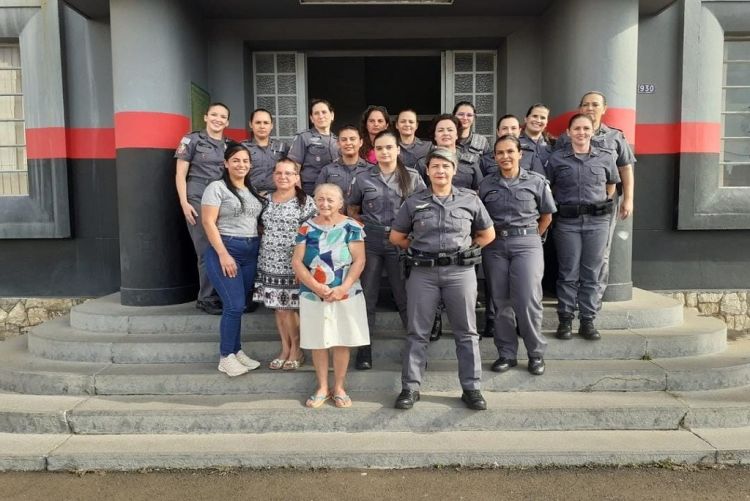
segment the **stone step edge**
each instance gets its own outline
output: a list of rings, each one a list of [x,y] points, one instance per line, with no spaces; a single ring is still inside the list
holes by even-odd
[[[53,360],[77,362],[156,363],[209,362],[215,358],[217,347],[217,334],[116,334],[82,332],[65,325],[63,320],[56,320],[37,327],[28,334],[30,352],[38,357]],[[604,340],[600,343],[592,344],[576,338],[572,341],[562,341],[555,339],[552,332],[544,331],[550,345],[547,357],[551,359],[576,359],[575,353],[581,353],[580,359],[628,359],[694,356],[722,352],[726,347],[726,326],[716,319],[696,316],[688,316],[688,321],[681,326],[621,331],[601,330]],[[258,338],[258,334],[242,336],[252,352],[260,346],[261,357],[272,357],[277,350],[278,337],[275,332]],[[376,333],[374,340],[382,346],[384,342],[390,345],[389,352],[393,352],[393,342],[402,347],[405,332]],[[453,345],[450,332],[446,333],[436,346],[441,346],[441,353]],[[486,339],[482,348],[484,356],[496,356],[492,340]],[[183,357],[174,352],[174,346],[189,346],[188,352]],[[375,350],[374,357],[381,359],[385,357],[383,350]],[[526,357],[522,342],[518,356]]]
[[[50,397],[16,394],[0,394],[0,433],[43,434],[98,434],[267,433],[282,429],[289,433],[387,431],[391,432],[410,431],[532,431],[617,429],[622,430],[659,430],[702,428],[737,428],[750,426],[750,386],[739,389],[684,393],[656,392],[624,393],[620,392],[578,393],[551,392],[511,393],[483,392],[489,409],[480,413],[468,410],[459,399],[460,392],[423,392],[421,400],[409,412],[393,409],[396,392],[350,392],[354,405],[348,409],[336,409],[330,401],[317,410],[304,408],[305,393],[253,395],[247,396],[117,397],[86,396]]]
[[[89,301],[73,308],[70,315],[72,326],[85,330],[106,330],[128,332],[151,330],[150,324],[155,321],[163,323],[179,318],[173,329],[164,330],[178,330],[187,328],[191,323],[197,322],[202,325],[214,324],[219,321],[196,310],[192,303],[157,307],[127,307],[119,304],[119,292],[111,295]],[[610,320],[626,327],[678,326],[683,321],[683,305],[676,300],[640,289],[634,289],[633,300],[616,303],[606,303],[600,314],[601,327],[609,327]],[[391,323],[382,325],[395,325],[399,323],[395,312],[384,312],[378,323],[383,322],[383,317]],[[545,306],[546,320],[548,327],[554,323],[552,307],[547,303]],[[243,323],[252,324],[253,318],[251,313]],[[270,314],[263,312],[258,314],[270,318]],[[481,316],[478,310],[481,325]]]
[[[0,389],[27,393],[52,394],[211,394],[260,393],[258,385],[268,387],[272,378],[278,392],[308,387],[314,379],[311,366],[281,378],[262,368],[242,378],[230,379],[216,371],[215,364],[148,364],[132,365],[50,361],[37,359],[25,352],[25,338],[16,338],[4,342],[0,349]],[[488,372],[489,361],[484,362],[483,388],[504,390],[621,391],[673,390],[678,391],[705,390],[744,386],[750,383],[750,339],[735,341],[721,354],[674,359],[563,361],[548,363],[548,372],[541,379],[526,374],[521,365],[505,375]],[[400,386],[400,363],[383,363],[371,371],[351,371],[348,377],[355,388],[388,390]],[[430,361],[425,380],[425,389],[452,388],[456,382],[456,362],[447,360]],[[562,375],[569,376],[561,386],[557,378]]]
[[[711,429],[659,431],[565,431],[397,433],[311,433],[300,436],[282,433],[259,435],[137,435],[120,436],[28,435],[0,434],[0,470],[73,471],[132,471],[148,469],[251,468],[338,468],[393,469],[444,466],[483,467],[519,467],[565,465],[623,465],[661,463],[692,464],[738,464],[750,460],[750,427],[731,431]],[[281,445],[294,443],[293,451]]]

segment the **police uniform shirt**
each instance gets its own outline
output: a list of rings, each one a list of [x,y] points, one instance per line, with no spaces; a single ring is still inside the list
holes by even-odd
[[[226,139],[214,139],[209,136],[205,130],[190,132],[182,138],[173,158],[184,160],[189,162],[188,177],[200,179],[206,184],[211,181],[217,180],[222,177],[224,162],[224,155],[226,148]]]
[[[404,165],[408,167],[415,168],[419,161],[427,156],[431,149],[432,145],[431,143],[422,140],[416,137],[411,144],[406,144],[399,141],[399,146],[400,150],[399,157]]]
[[[452,181],[453,186],[463,188],[471,189],[476,191],[484,176],[481,170],[481,157],[475,153],[467,152],[457,149],[456,154],[459,162]],[[417,170],[422,177],[426,185],[429,185],[429,178],[426,171],[426,157],[418,161]],[[435,148],[434,145],[431,150]]]
[[[335,184],[341,188],[345,198],[347,197],[350,187],[355,176],[359,173],[364,171],[373,166],[357,156],[357,162],[353,165],[348,165],[344,164],[342,158],[338,158],[335,162],[329,164],[323,167],[317,179],[316,184],[330,183]]]
[[[332,162],[339,156],[339,152],[336,135],[332,133],[328,135],[321,134],[318,130],[313,127],[307,130],[297,133],[293,140],[288,153],[288,158],[301,165],[300,179],[303,185],[314,185],[323,166]]]
[[[390,226],[403,202],[403,197],[398,184],[397,172],[395,171],[385,180],[378,166],[374,165],[368,169],[357,174],[353,179],[348,196],[347,205],[359,206],[362,220],[366,225]],[[410,177],[412,193],[424,189],[425,185],[418,173],[414,169],[406,168]]]
[[[241,143],[249,152],[251,156],[251,161],[250,182],[258,192],[275,190],[275,184],[273,180],[273,171],[277,161],[285,157],[289,149],[288,145],[282,141],[270,140],[269,144],[265,147],[260,146],[253,140],[246,140]]]
[[[600,148],[610,150],[615,157],[617,167],[622,167],[626,165],[634,165],[637,161],[622,131],[618,129],[610,127],[602,123],[599,130],[594,133],[591,139],[591,144]],[[558,139],[555,145],[555,150],[563,150],[570,143],[570,139],[565,131]]]
[[[554,190],[554,199],[560,204],[582,205],[600,203],[607,200],[606,185],[620,182],[619,171],[615,164],[610,150],[602,149],[592,145],[588,154],[578,156],[573,151],[572,146],[568,145],[564,150],[557,150],[551,155],[546,167],[547,176]]]
[[[540,214],[547,214],[557,212],[555,201],[546,178],[539,174],[521,169],[519,175],[513,178],[504,178],[499,172],[484,178],[480,186],[478,194],[495,224],[503,228],[527,228],[537,226]]]
[[[522,155],[520,163],[521,168],[546,176],[544,166],[551,153],[549,145],[542,136],[536,142],[523,133],[519,137]]]
[[[469,248],[472,243],[472,236],[475,232],[487,229],[493,225],[493,221],[475,191],[454,186],[450,195],[443,201],[434,195],[431,189],[427,188],[414,194],[407,198],[393,222],[392,229],[401,233],[412,234],[411,249],[428,253],[454,252]]]

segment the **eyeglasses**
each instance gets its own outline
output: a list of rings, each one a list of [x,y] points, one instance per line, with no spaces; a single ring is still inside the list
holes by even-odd
[[[475,114],[474,113],[460,112],[456,114],[457,117],[462,118],[471,118],[475,117]]]
[[[278,171],[273,173],[273,175],[280,177],[292,177],[297,175],[297,173],[295,172],[285,172]]]

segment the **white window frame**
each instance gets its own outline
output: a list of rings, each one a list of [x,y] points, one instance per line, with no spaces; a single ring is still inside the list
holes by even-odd
[[[15,150],[15,165],[4,165],[0,162],[0,196],[29,196],[28,173],[28,165],[26,155],[25,132],[25,123],[22,87],[20,92],[0,92],[0,97],[21,97],[21,117],[15,116],[8,118],[0,118],[0,123],[7,124],[21,124],[22,128],[20,139],[17,134],[14,143],[6,142],[0,134],[0,155],[4,161],[6,156],[10,157],[8,150]],[[20,45],[17,40],[13,42],[5,41],[0,43],[0,49],[15,49],[19,65],[0,67],[0,74],[15,71],[22,72],[20,61]]]

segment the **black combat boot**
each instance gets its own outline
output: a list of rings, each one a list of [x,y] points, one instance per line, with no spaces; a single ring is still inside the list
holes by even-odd
[[[580,325],[578,333],[581,337],[587,340],[600,340],[601,336],[597,329],[595,328],[593,318],[580,318]]]
[[[568,340],[572,339],[572,327],[573,315],[567,314],[558,314],[559,322],[555,335],[559,339],[564,340]]]
[[[359,347],[356,358],[355,365],[356,370],[367,370],[372,369],[372,356],[371,345],[367,345]]]

